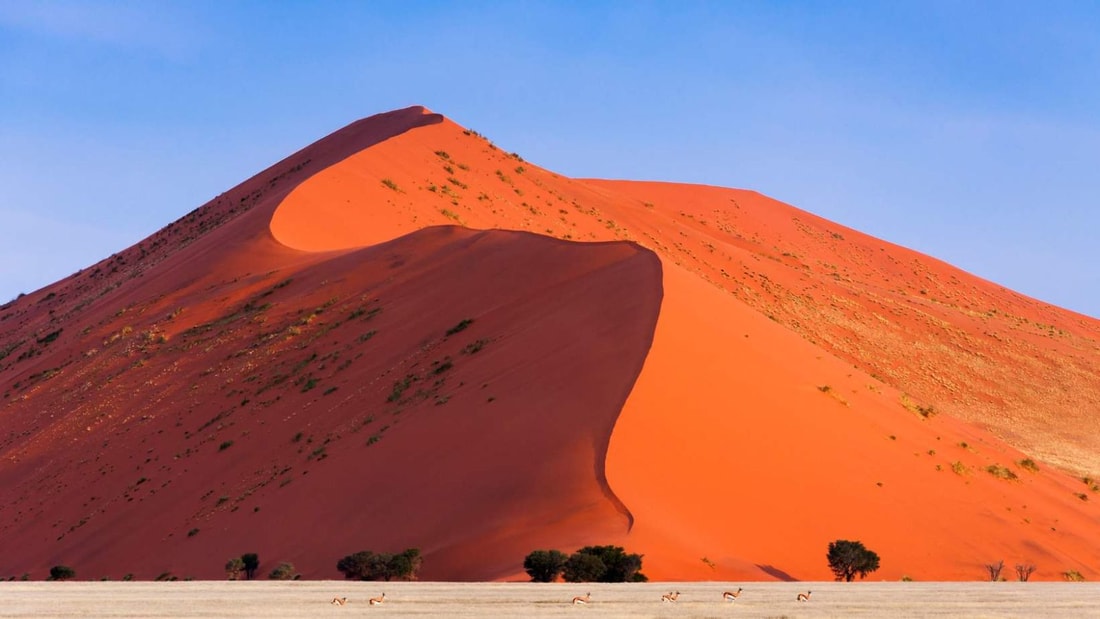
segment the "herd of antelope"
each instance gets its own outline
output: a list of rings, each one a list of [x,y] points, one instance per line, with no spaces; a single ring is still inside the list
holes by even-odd
[[[742,594],[743,588],[739,587],[736,591],[725,591],[722,595],[723,600],[729,602],[735,602]],[[571,603],[574,605],[587,605],[591,599],[591,593],[587,592],[582,596],[577,596],[573,597]],[[673,591],[661,596],[661,602],[670,603],[675,603],[679,599],[680,591]],[[386,600],[384,591],[381,596],[368,598],[368,604],[372,606],[381,604]],[[337,597],[332,599],[331,605],[343,606],[348,603],[348,597]],[[806,592],[797,594],[796,599],[799,602],[809,602],[812,591]]]

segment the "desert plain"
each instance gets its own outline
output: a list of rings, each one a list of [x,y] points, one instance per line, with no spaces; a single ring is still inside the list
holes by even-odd
[[[704,582],[624,584],[577,584],[301,581],[288,583],[260,582],[196,581],[192,582],[136,582],[0,583],[0,617],[64,618],[69,617],[257,617],[274,618],[370,616],[431,617],[744,617],[761,618],[888,617],[1079,618],[1100,616],[1100,585],[1087,583],[945,582],[779,583],[775,582],[739,583],[746,591],[733,603],[722,601],[721,592],[738,587],[732,583]],[[582,591],[591,593],[591,603],[583,607],[569,602]],[[661,594],[679,590],[681,595],[676,603],[661,603]],[[366,600],[385,591],[387,602],[370,607]],[[812,590],[810,602],[796,602],[798,592]],[[348,597],[346,606],[331,605],[333,596]]]

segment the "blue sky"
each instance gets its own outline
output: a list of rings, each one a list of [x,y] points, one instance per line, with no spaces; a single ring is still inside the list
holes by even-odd
[[[1020,292],[1096,317],[1100,314],[1100,5],[1094,2],[748,2],[102,2],[32,2],[0,0],[0,302],[55,281],[137,241],[293,151],[362,116],[414,104],[424,104],[544,167],[572,176],[684,181],[755,189],[830,219],[949,262]]]

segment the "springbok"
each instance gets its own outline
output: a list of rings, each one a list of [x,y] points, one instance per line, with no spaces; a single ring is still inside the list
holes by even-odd
[[[378,605],[384,603],[385,599],[385,593],[383,591],[382,596],[369,598],[368,603],[370,605]]]
[[[572,600],[572,604],[576,605],[579,604],[589,604],[591,594],[589,592],[582,596],[575,596]]]
[[[799,593],[796,599],[800,602],[804,602],[809,601],[812,591],[808,591],[805,593]]]
[[[728,591],[723,593],[723,600],[732,602],[736,600],[740,596],[742,592],[742,588],[739,587],[736,592],[730,592]]]
[[[331,602],[332,605],[337,605],[342,606],[346,605],[348,599],[347,597],[337,598],[334,597]]]
[[[663,602],[676,602],[681,592],[675,591],[676,592],[671,592],[667,594],[662,595],[661,600]]]

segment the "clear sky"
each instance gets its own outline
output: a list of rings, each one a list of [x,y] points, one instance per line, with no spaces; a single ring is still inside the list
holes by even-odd
[[[1096,317],[1100,310],[1100,2],[943,1],[517,2],[39,2],[0,0],[0,302],[47,285],[137,241],[293,151],[358,118],[412,104],[426,105],[540,165],[571,176],[684,181],[754,189],[846,225],[934,256],[1012,289]]]

